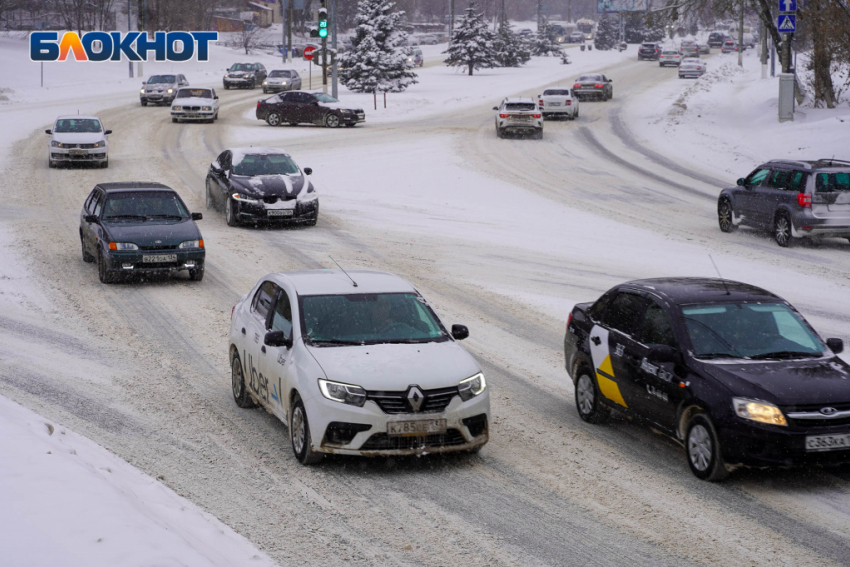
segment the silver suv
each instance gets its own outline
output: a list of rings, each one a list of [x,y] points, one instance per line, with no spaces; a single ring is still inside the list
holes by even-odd
[[[720,229],[724,232],[732,232],[742,225],[771,231],[778,246],[788,247],[794,238],[819,236],[838,237],[850,239],[850,162],[832,159],[822,159],[815,161],[774,160],[761,165],[748,176],[737,181],[737,187],[726,188],[720,194],[718,204],[718,218]]]
[[[184,75],[180,74],[167,74],[165,75],[153,75],[143,84],[140,93],[140,102],[142,106],[146,106],[149,102],[152,103],[171,105],[179,88],[190,85]]]
[[[495,128],[497,137],[502,138],[508,133],[523,135],[531,135],[536,139],[543,139],[543,121],[542,110],[534,99],[522,97],[505,98],[499,107],[494,107],[495,114]]]

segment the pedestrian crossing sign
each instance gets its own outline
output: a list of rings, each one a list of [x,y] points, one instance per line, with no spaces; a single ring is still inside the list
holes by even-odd
[[[795,33],[796,29],[796,14],[782,14],[778,16],[777,24],[777,28],[780,33]]]

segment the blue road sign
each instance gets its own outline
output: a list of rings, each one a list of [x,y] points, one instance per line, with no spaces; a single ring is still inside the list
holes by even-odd
[[[779,12],[797,12],[797,0],[779,0]]]
[[[777,28],[779,33],[795,33],[796,29],[796,14],[783,14],[778,16],[777,24]]]

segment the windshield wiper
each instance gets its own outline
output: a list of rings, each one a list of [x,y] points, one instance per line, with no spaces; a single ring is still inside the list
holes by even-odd
[[[142,215],[111,215],[104,217],[104,220],[121,219],[138,219],[147,220],[147,217]]]
[[[149,215],[146,217],[150,219],[157,218],[180,219],[184,219],[185,217],[178,215],[160,214],[156,214],[158,215]]]
[[[748,358],[752,360],[773,359],[806,358],[818,358],[823,355],[820,353],[803,352],[795,351],[778,351],[774,352],[771,352],[748,356]]]
[[[740,358],[740,357],[730,353],[723,353],[717,352],[719,353],[707,353],[703,354],[695,355],[695,358],[700,359],[707,359],[730,358]]]
[[[308,338],[310,343],[319,345],[323,344],[338,345],[355,345],[360,346],[365,343],[362,341],[336,340],[338,339],[316,339]]]

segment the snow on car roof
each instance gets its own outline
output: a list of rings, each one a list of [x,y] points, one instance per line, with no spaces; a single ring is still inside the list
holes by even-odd
[[[405,280],[393,274],[368,270],[345,270],[353,280],[357,282],[357,287],[354,287],[351,281],[342,270],[335,269],[313,270],[282,272],[273,275],[289,280],[295,287],[298,295],[325,295],[375,293],[393,293],[416,292],[415,288]]]
[[[240,147],[236,148],[229,148],[229,150],[232,154],[231,162],[234,167],[241,163],[246,155],[252,155],[275,154],[284,155],[288,157],[292,157],[287,152],[279,148],[263,147]]]

